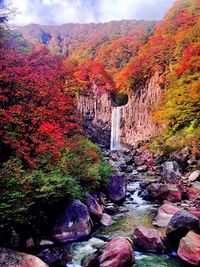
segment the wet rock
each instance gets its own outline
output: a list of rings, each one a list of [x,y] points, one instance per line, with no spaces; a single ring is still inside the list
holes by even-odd
[[[139,172],[145,172],[147,169],[148,168],[147,165],[140,165],[142,166],[138,166],[136,170]]]
[[[131,155],[124,157],[124,158],[126,165],[132,165],[133,163],[133,157]]]
[[[102,225],[107,226],[111,225],[113,223],[112,218],[111,216],[105,213],[103,213],[102,217],[100,222],[101,222]]]
[[[55,227],[53,236],[56,241],[61,242],[74,241],[79,240],[85,238],[90,234],[91,230],[91,220],[89,215],[89,211],[86,205],[84,205],[81,201],[77,200],[74,200],[68,205],[64,213],[58,221]]]
[[[84,267],[127,267],[132,266],[135,260],[134,257],[131,245],[132,245],[132,241],[123,237],[116,237],[109,242],[100,249],[92,256],[84,260],[84,264],[83,262]]]
[[[41,260],[35,256],[28,254],[22,253],[8,249],[4,248],[0,248],[0,266],[5,267],[48,267],[48,265]]]
[[[98,195],[100,203],[100,204],[105,205],[106,203],[107,198],[105,194],[102,192],[101,191]]]
[[[145,160],[138,156],[135,156],[134,159],[134,163],[138,166],[140,166],[144,164],[145,162]]]
[[[125,180],[125,176],[120,174],[115,174],[111,176],[110,179],[108,187],[108,198],[114,202],[119,202],[124,200],[126,195],[126,189]]]
[[[181,259],[193,265],[200,266],[200,235],[196,233],[193,231],[189,231],[186,236],[181,239],[180,242],[178,249],[178,254]]]
[[[122,206],[120,206],[119,209],[120,212],[123,213],[127,212],[128,210],[126,207]]]
[[[127,192],[134,192],[135,190],[135,186],[133,185],[127,185]]]
[[[189,183],[190,182],[193,182],[200,179],[200,170],[196,170],[190,174],[188,178]]]
[[[145,151],[143,151],[141,155],[141,158],[148,161],[149,159],[153,159],[154,158],[153,153],[147,150]]]
[[[177,185],[173,184],[168,184],[167,186],[168,190],[168,194],[166,200],[170,201],[171,202],[177,202],[181,201],[182,197],[182,194]]]
[[[134,166],[128,166],[126,169],[126,173],[132,173],[134,169]]]
[[[166,249],[161,240],[160,233],[158,230],[150,228],[142,227],[138,227],[134,229],[132,236],[133,241],[135,246],[139,251],[150,252],[160,253],[165,251]]]
[[[125,172],[127,167],[127,166],[124,160],[119,160],[115,162],[111,162],[109,161],[111,165],[120,171]]]
[[[158,210],[158,212],[155,218],[154,219],[153,224],[160,227],[166,227],[170,221],[174,214],[181,210],[179,207],[175,206],[170,203],[164,203]]]
[[[197,199],[200,195],[200,182],[197,181],[192,183],[192,187],[190,188],[188,188],[187,193],[189,199],[192,200]]]
[[[104,211],[110,215],[117,213],[119,209],[118,206],[113,203],[111,204],[109,204],[104,207]]]
[[[112,150],[110,151],[110,155],[109,155],[111,159],[115,161],[119,159],[120,155],[119,157],[118,151]]]
[[[85,203],[89,210],[92,214],[98,216],[100,218],[101,218],[103,213],[103,209],[101,207],[98,203],[96,199],[94,197],[89,194],[87,194],[85,198]]]
[[[148,190],[149,196],[151,199],[155,199],[162,200],[166,199],[167,196],[169,191],[168,186],[165,184],[155,183],[151,183],[146,189]]]
[[[142,197],[143,199],[147,201],[150,200],[149,197],[149,195],[148,190],[144,189],[144,190],[139,191],[138,196]]]
[[[183,171],[187,166],[187,162],[189,158],[190,154],[190,152],[189,148],[185,147],[187,148],[183,148],[181,151],[177,152],[174,152],[171,156],[171,160],[175,161],[181,168]]]
[[[162,169],[162,172],[164,177],[170,179],[175,179],[181,177],[181,174],[180,169],[177,163],[178,162],[172,161],[168,161],[162,164],[163,171]]]
[[[188,211],[184,210],[181,210],[174,214],[169,223],[167,227],[166,232],[167,237],[172,245],[172,246],[177,247],[180,240],[183,237],[191,230],[196,230],[196,231],[200,230],[199,219]]]
[[[48,240],[41,240],[39,244],[41,246],[52,246],[54,243],[52,241]]]

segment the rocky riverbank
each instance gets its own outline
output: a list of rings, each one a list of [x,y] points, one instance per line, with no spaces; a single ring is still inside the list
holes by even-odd
[[[167,255],[171,253],[177,253],[180,259],[189,264],[198,266],[200,262],[200,227],[199,223],[200,215],[200,172],[198,168],[198,160],[194,158],[187,148],[170,156],[170,158],[156,157],[149,151],[140,151],[140,149],[123,149],[119,151],[110,151],[104,148],[102,150],[106,159],[117,169],[117,174],[111,176],[107,191],[87,194],[83,200],[75,200],[69,203],[54,225],[51,236],[46,240],[41,240],[33,252],[50,266],[102,266],[132,266],[136,260],[136,265],[139,266],[137,259],[138,252],[145,253],[154,253],[150,257],[155,257],[160,254]],[[88,249],[90,257],[84,252],[79,261],[74,262],[73,248],[72,241]],[[0,251],[0,263],[5,265],[5,252]],[[126,218],[126,223],[121,226],[125,229],[119,230],[119,221]],[[26,240],[27,246],[33,244],[33,237]],[[111,229],[112,233],[105,234],[104,229]],[[146,218],[139,210],[148,207],[144,211]],[[9,255],[13,254],[9,252],[6,257],[9,263]],[[33,264],[29,266],[41,266]],[[179,266],[175,264],[169,266]],[[88,241],[83,241],[92,238]]]

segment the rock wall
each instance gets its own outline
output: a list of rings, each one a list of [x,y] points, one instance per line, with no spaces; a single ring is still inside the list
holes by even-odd
[[[111,146],[110,145],[111,124],[112,104],[112,103],[110,94],[106,92],[100,92],[96,90],[96,87],[94,91],[87,95],[82,95],[79,97],[78,104],[78,109],[79,113],[83,116],[84,121],[83,125],[84,131],[87,137],[91,139],[95,142],[99,144],[105,145],[107,147]]]
[[[120,108],[121,110],[121,126],[120,128],[121,144],[134,145],[139,142],[149,140],[153,136],[158,133],[159,127],[152,122],[151,117],[152,112],[158,104],[160,99],[161,92],[161,88],[159,87],[158,80],[159,78],[157,73],[146,84],[143,88],[139,88],[133,92],[130,93],[128,103]],[[95,142],[105,145],[109,148],[110,141],[112,109],[113,107],[111,97],[109,93],[105,92],[99,92],[95,89],[90,95],[81,95],[78,101],[78,109],[81,115],[83,115],[84,121],[84,128],[86,135],[90,138]]]

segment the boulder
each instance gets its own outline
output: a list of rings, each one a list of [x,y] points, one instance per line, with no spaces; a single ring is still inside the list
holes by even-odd
[[[171,179],[175,179],[181,177],[181,174],[179,166],[178,166],[177,162],[173,161],[166,161],[166,162],[162,164],[162,173],[165,178]]]
[[[109,242],[101,248],[92,256],[84,260],[83,266],[86,267],[128,267],[133,265],[134,261],[135,261],[132,249],[132,242],[130,239],[122,237],[116,237]]]
[[[150,252],[160,253],[166,250],[161,240],[160,233],[158,230],[150,228],[142,227],[138,227],[134,229],[132,236],[133,241],[135,246],[139,251]]]
[[[104,208],[104,211],[110,215],[117,213],[119,209],[119,207],[113,203],[111,203],[107,204]]]
[[[145,151],[143,151],[141,155],[141,158],[148,161],[154,159],[154,157],[153,153],[147,150]]]
[[[145,162],[145,160],[138,156],[135,156],[134,159],[134,163],[138,166],[140,166],[144,164]]]
[[[200,179],[200,170],[196,170],[190,174],[188,178],[189,183],[190,182],[193,182]]]
[[[73,200],[75,201],[70,202],[66,209],[64,213],[58,221],[55,227],[53,236],[56,241],[60,242],[75,241],[86,238],[91,232],[91,220],[89,215],[89,211],[86,205],[84,205],[81,201],[77,200]]]
[[[114,202],[119,202],[124,200],[126,195],[126,191],[125,176],[121,174],[115,174],[110,177],[108,188],[108,198]]]
[[[148,169],[147,165],[140,165],[142,166],[138,166],[136,170],[139,172],[144,172]]]
[[[85,198],[85,203],[87,206],[90,212],[94,215],[99,216],[97,217],[101,218],[103,213],[103,209],[101,207],[98,203],[96,199],[92,196],[89,194],[87,194]]]
[[[133,169],[134,171],[134,166],[131,166],[131,165],[126,168],[126,173],[132,173]]]
[[[22,253],[5,248],[0,248],[0,266],[5,267],[47,267],[49,266],[37,257],[29,254]]]
[[[188,164],[187,162],[189,158],[190,154],[190,152],[189,148],[185,147],[187,148],[183,148],[181,151],[177,152],[174,152],[171,156],[171,160],[176,161],[183,171],[187,166]]]
[[[187,192],[188,198],[191,200],[193,200],[199,197],[197,196],[200,196],[200,182],[196,181],[194,183],[193,181],[191,188],[188,188]]]
[[[175,213],[181,210],[179,207],[175,206],[170,203],[164,203],[163,205],[159,207],[158,212],[155,218],[154,219],[153,224],[159,227],[166,227]]]
[[[181,239],[179,244],[178,251],[178,256],[183,260],[193,265],[200,266],[200,235],[196,233],[193,231],[189,231],[186,236]]]
[[[101,222],[102,225],[107,226],[111,225],[112,223],[112,217],[109,215],[105,213],[103,213],[102,217],[100,222]]]
[[[155,199],[162,200],[166,199],[167,196],[169,191],[168,186],[166,184],[156,183],[152,183],[145,188],[148,190],[150,200],[151,199]]]
[[[200,222],[198,218],[188,211],[184,210],[181,210],[174,214],[169,223],[166,230],[166,234],[168,239],[172,245],[173,247],[177,247],[180,240],[183,237],[191,230],[196,230],[196,231],[200,230]]]
[[[181,201],[182,197],[182,194],[177,185],[173,184],[167,184],[168,192],[166,200],[171,201],[169,202],[174,202]]]

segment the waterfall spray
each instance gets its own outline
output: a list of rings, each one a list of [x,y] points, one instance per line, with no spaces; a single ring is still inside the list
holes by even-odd
[[[119,107],[114,107],[112,111],[112,116],[111,133],[111,142],[110,149],[112,150],[116,150],[120,149],[120,126],[121,112],[121,108]]]

